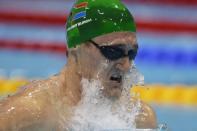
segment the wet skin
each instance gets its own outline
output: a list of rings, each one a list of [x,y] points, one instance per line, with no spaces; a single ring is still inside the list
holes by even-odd
[[[105,58],[101,53],[91,42],[87,42],[86,44],[82,44],[79,48],[69,50],[68,62],[65,68],[57,75],[50,78],[46,80],[41,80],[33,82],[29,84],[22,90],[13,96],[7,98],[0,102],[0,130],[3,131],[11,130],[15,131],[20,130],[36,131],[40,130],[44,131],[45,130],[53,129],[57,131],[59,130],[63,130],[63,126],[69,123],[69,119],[72,117],[71,108],[79,102],[81,98],[82,89],[80,83],[82,78],[93,79],[99,79],[104,86],[103,95],[109,98],[113,97],[118,99],[121,95],[122,89],[122,80],[118,79],[112,79],[112,77],[123,76],[129,69],[131,65],[131,61],[127,57],[121,58],[115,61],[110,61]],[[130,32],[117,32],[106,35],[97,37],[93,39],[99,46],[106,45],[114,45],[121,44],[133,49],[137,48],[137,42],[135,34]],[[136,124],[137,128],[156,128],[156,118],[154,112],[150,106],[142,102],[141,103],[142,107],[140,113],[136,118]],[[136,99],[132,97],[132,102],[135,103]]]

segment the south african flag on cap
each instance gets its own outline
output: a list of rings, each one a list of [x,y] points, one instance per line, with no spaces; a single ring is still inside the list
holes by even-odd
[[[86,13],[85,9],[88,5],[88,2],[81,2],[81,3],[74,5],[74,7],[77,11],[78,8],[78,10],[82,8],[85,10],[80,10],[80,12],[76,13],[73,18],[73,20],[76,20],[81,18],[86,17]]]

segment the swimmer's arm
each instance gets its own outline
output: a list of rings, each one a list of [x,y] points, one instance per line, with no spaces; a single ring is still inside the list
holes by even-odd
[[[47,107],[46,105],[50,103],[47,103],[47,96],[46,92],[40,90],[36,88],[31,89],[30,87],[30,89],[26,89],[24,92],[16,94],[16,95],[9,97],[4,100],[0,102],[0,130],[3,131],[19,129],[19,130],[25,127],[30,127],[33,125],[38,125],[42,123],[46,118],[47,114],[46,114],[49,110],[46,111]]]
[[[156,129],[157,127],[157,122],[156,115],[154,111],[151,106],[146,103],[145,103],[141,101],[140,102],[141,107],[139,111],[138,110],[138,115],[136,117],[136,121],[135,119],[136,124],[136,128],[149,129]]]

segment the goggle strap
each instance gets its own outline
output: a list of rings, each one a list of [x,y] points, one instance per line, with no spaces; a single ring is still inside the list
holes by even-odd
[[[89,40],[89,42],[90,42],[96,46],[98,48],[100,48],[97,43],[92,40]]]

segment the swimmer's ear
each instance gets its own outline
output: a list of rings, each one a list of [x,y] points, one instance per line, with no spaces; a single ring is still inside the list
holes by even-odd
[[[81,45],[80,47],[83,51],[85,47],[87,49],[91,48],[91,42],[88,41],[86,42],[82,44]]]
[[[87,43],[82,43],[81,45],[76,48],[71,49],[69,52],[69,57],[71,55],[75,57],[77,60],[78,58],[81,54],[81,53],[86,51],[86,49],[90,49],[92,46],[93,45],[89,42],[85,42]]]
[[[87,48],[91,48],[91,44],[93,43],[88,42],[87,41],[85,45]]]
[[[76,63],[78,63],[78,61],[77,50],[75,49],[73,49],[69,51],[69,57],[73,57]]]

